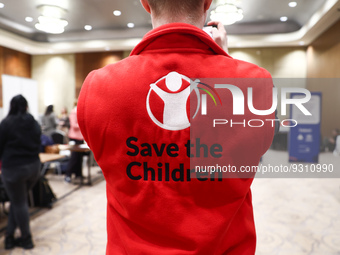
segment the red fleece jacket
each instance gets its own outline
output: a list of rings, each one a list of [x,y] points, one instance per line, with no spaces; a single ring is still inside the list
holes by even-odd
[[[274,119],[274,114],[257,116],[250,112],[246,103],[236,105],[229,90],[215,86],[220,82],[238,87],[247,100],[247,87],[253,87],[253,104],[256,109],[270,109],[272,84],[269,72],[255,65],[234,59],[226,53],[203,31],[191,25],[175,23],[162,26],[149,32],[126,59],[90,73],[84,83],[78,102],[78,122],[84,136],[104,174],[107,184],[107,254],[151,254],[160,255],[199,254],[206,255],[219,254],[238,255],[255,253],[256,240],[250,187],[253,175],[243,176],[238,174],[242,166],[256,166],[272,141],[274,129],[266,119]],[[196,173],[198,166],[230,166],[237,171],[230,177],[220,174]],[[216,118],[227,124],[213,127],[213,123]],[[244,115],[232,111],[236,106],[244,109]]]

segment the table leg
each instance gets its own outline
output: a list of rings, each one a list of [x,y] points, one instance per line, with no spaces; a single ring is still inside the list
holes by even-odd
[[[87,163],[88,171],[87,183],[88,185],[92,185],[91,173],[92,157],[92,153],[90,150],[88,157]]]

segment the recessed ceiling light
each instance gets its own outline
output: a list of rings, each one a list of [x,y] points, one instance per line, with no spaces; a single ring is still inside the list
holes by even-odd
[[[32,22],[33,20],[33,18],[31,17],[26,17],[25,20],[27,22]]]
[[[299,44],[300,45],[302,46],[306,44],[305,43],[304,41],[300,41]]]
[[[293,7],[292,8],[297,6],[297,2],[289,2],[288,6],[289,4],[289,7]]]
[[[285,22],[289,19],[287,18],[289,17],[283,16],[281,18],[280,16],[280,21]]]
[[[114,16],[119,16],[123,13],[120,12],[122,11],[116,10],[114,11],[113,12]]]
[[[110,47],[108,46],[106,46],[105,49],[106,51],[110,51]]]
[[[0,8],[4,8],[5,5],[2,3],[0,3]]]
[[[129,23],[126,25],[130,28],[132,28],[136,25],[133,23]]]
[[[92,26],[90,25],[86,25],[85,24],[84,29],[88,31],[92,30]]]

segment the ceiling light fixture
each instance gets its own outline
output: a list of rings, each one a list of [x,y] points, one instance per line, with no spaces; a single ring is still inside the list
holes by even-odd
[[[136,25],[133,23],[129,23],[126,25],[130,28],[132,28]]]
[[[66,20],[61,18],[62,16],[66,14],[66,10],[58,6],[48,5],[41,5],[36,8],[42,13],[42,16],[39,16],[38,19],[39,22],[35,24],[36,29],[47,33],[58,34],[63,33],[65,27],[69,24]]]
[[[4,8],[5,5],[2,3],[0,3],[0,8]]]
[[[280,21],[282,22],[286,22],[288,19],[289,18],[285,16],[281,16],[283,17],[280,17]]]
[[[297,6],[297,2],[289,2],[288,6],[289,4],[289,7],[291,7],[293,8]]]
[[[116,10],[114,11],[113,12],[114,16],[121,16],[122,13],[120,12],[122,11]]]
[[[27,22],[32,22],[33,20],[33,18],[31,17],[26,17],[25,20]]]
[[[84,29],[88,31],[92,30],[92,26],[90,25],[86,25],[85,24]]]
[[[239,7],[237,6],[241,3],[240,2],[239,0],[217,0],[216,3],[216,7],[211,11],[210,16],[210,20],[214,21],[218,21],[222,22],[222,24],[226,25],[230,25],[243,19],[243,10]]]

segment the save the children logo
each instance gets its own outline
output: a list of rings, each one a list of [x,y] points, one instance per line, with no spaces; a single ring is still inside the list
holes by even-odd
[[[214,88],[197,80],[193,81],[189,78],[176,72],[170,72],[170,73],[151,84],[147,97],[146,106],[148,114],[153,122],[160,127],[164,129],[173,131],[182,130],[190,127],[190,114],[188,104],[189,95],[194,91],[197,98],[197,108],[192,118],[195,118],[201,107],[201,100],[202,102],[202,114],[206,109],[206,95],[208,94],[213,100],[216,106],[218,101],[215,98],[216,96],[222,105],[221,99]],[[204,91],[206,94],[200,96],[200,90]],[[155,94],[159,97],[154,97]]]
[[[255,86],[251,83],[258,83],[256,79],[242,80],[242,88],[225,81],[210,79],[207,83],[215,85],[209,85],[202,82],[198,79],[193,80],[176,72],[170,72],[170,73],[151,84],[147,97],[146,104],[147,111],[151,119],[155,124],[164,129],[173,131],[182,130],[191,126],[190,121],[198,115],[199,111],[202,116],[207,115],[207,111],[208,105],[207,100],[208,94],[216,106],[222,103],[221,96],[226,103],[222,106],[227,109],[231,108],[233,116],[245,115],[250,116],[268,116],[272,114],[277,110],[278,102],[278,89],[272,86],[272,100],[265,98],[267,104],[271,102],[271,107],[262,109],[255,108],[254,103],[253,89],[260,86]],[[281,116],[287,115],[287,110],[288,106],[295,107],[300,110],[302,115],[308,117],[312,115],[308,108],[310,107],[311,92],[304,88],[292,87],[283,87],[280,94],[281,106]],[[280,125],[286,127],[296,127],[299,122],[295,119],[286,119],[282,120],[275,118],[262,119],[260,118],[253,119],[245,118],[241,122],[233,119],[226,119],[223,115],[221,118],[213,119],[212,127],[229,125],[231,127],[247,127],[258,128],[263,126],[268,122],[273,128],[276,122],[280,122]],[[259,79],[265,84],[272,81],[269,79]],[[289,98],[291,93],[299,94],[299,97]],[[259,97],[257,93],[257,101],[265,97]],[[189,98],[193,96],[191,104]],[[250,86],[246,86],[248,82]]]

